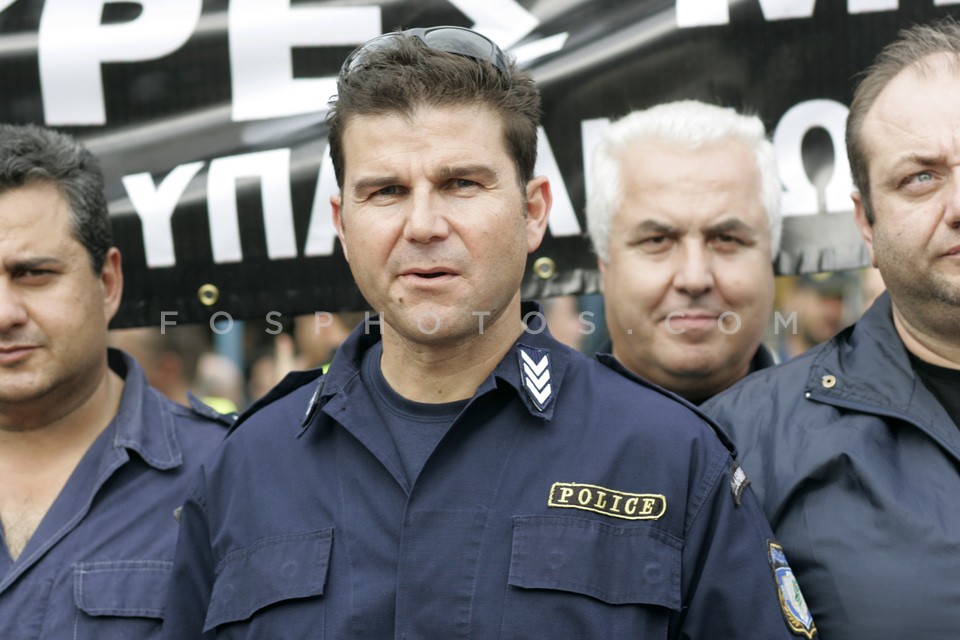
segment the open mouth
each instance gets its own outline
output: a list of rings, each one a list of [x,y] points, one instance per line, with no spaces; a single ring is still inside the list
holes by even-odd
[[[454,276],[456,274],[442,267],[438,267],[434,268],[426,268],[421,270],[413,269],[404,272],[404,276],[420,279],[431,279],[429,280],[440,279],[446,277]]]

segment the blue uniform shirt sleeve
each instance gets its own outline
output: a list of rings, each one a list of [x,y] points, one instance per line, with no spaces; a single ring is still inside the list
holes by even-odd
[[[684,609],[680,614],[678,638],[730,638],[764,640],[776,638],[816,638],[816,629],[789,569],[777,560],[783,555],[750,488],[743,492],[738,505],[734,498],[735,487],[732,483],[731,468],[729,463],[720,475],[700,510],[694,517],[686,537],[682,574],[691,578],[685,582]]]
[[[163,625],[162,638],[166,640],[188,640],[215,637],[214,631],[203,633],[204,623],[209,604],[215,572],[206,513],[202,505],[202,497],[197,495],[197,486],[203,477],[195,482],[194,489],[185,503],[180,514],[180,529],[167,599],[166,614]]]

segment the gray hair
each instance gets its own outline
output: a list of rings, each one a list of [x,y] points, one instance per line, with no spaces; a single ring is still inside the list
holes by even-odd
[[[101,272],[107,251],[112,245],[112,233],[104,190],[104,180],[98,161],[83,145],[69,135],[34,125],[20,125],[0,124],[0,193],[25,186],[46,183],[56,186],[68,203],[71,213],[70,221],[74,236],[86,249],[94,272]]]
[[[760,199],[767,215],[771,245],[771,256],[775,257],[779,251],[782,223],[780,207],[782,189],[778,173],[775,150],[771,142],[767,139],[764,125],[758,117],[739,114],[734,110],[691,100],[685,100],[657,105],[646,110],[635,111],[612,123],[607,129],[600,144],[594,149],[592,165],[588,178],[590,188],[586,211],[589,231],[595,252],[604,263],[609,262],[609,237],[612,218],[622,204],[621,156],[628,147],[642,139],[653,139],[694,148],[705,143],[731,139],[742,140],[753,149],[760,175],[761,187]]]

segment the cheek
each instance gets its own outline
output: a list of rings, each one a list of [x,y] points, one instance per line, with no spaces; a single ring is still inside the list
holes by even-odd
[[[715,278],[722,297],[731,305],[744,306],[760,306],[772,304],[774,293],[772,267],[766,263],[751,261],[726,265],[722,268],[715,271]]]
[[[346,255],[349,255],[349,261],[351,268],[357,268],[370,270],[376,268],[376,265],[382,262],[386,253],[381,240],[371,234],[364,235],[354,232],[347,235],[344,250]]]
[[[631,263],[620,262],[608,266],[604,279],[606,288],[605,295],[616,301],[616,305],[620,309],[635,311],[651,308],[657,305],[664,296],[664,292],[669,288],[669,279],[662,269],[653,268],[636,260]]]

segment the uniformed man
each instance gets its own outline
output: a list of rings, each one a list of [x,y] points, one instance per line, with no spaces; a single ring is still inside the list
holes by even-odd
[[[198,405],[193,410],[172,403],[148,386],[135,360],[106,346],[107,326],[119,306],[122,288],[121,255],[112,243],[101,173],[92,155],[70,137],[38,127],[1,125],[0,130],[0,480],[0,638],[14,640],[53,639],[158,638],[177,531],[174,511],[184,500],[188,478],[227,432],[211,410]]]
[[[732,432],[761,503],[778,537],[792,554],[797,577],[825,637],[835,640],[954,639],[960,622],[960,396],[960,106],[960,22],[949,20],[910,28],[880,53],[854,93],[847,125],[847,149],[857,190],[853,197],[855,220],[887,288],[859,321],[820,346],[779,367],[759,372],[704,405]]]
[[[550,337],[535,306],[521,304],[519,290],[528,254],[540,246],[552,200],[547,178],[534,176],[540,102],[534,83],[487,38],[460,27],[436,27],[385,34],[354,51],[342,68],[330,122],[330,145],[341,194],[332,198],[334,220],[347,259],[361,291],[378,316],[360,325],[338,350],[328,371],[291,376],[250,412],[201,473],[184,508],[164,635],[172,640],[206,637],[257,638],[763,638],[812,637],[815,631],[784,557],[718,433],[697,413],[623,371],[587,358]]]

